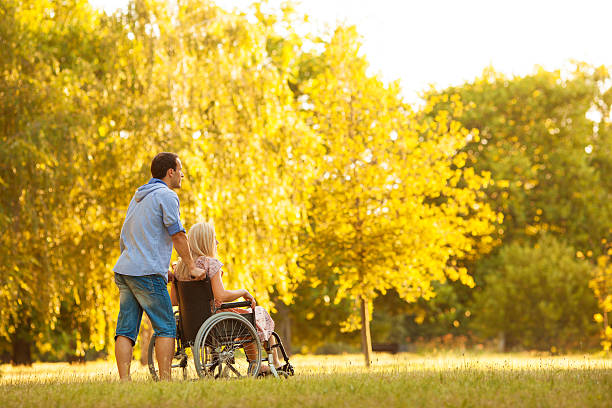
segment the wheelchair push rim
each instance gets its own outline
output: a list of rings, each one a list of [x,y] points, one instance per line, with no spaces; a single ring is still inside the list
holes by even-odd
[[[196,371],[200,377],[232,379],[236,378],[257,377],[261,364],[261,344],[257,332],[251,323],[239,314],[231,312],[222,312],[211,317],[203,323],[196,337],[193,349]],[[247,354],[247,349],[251,353],[251,358]]]

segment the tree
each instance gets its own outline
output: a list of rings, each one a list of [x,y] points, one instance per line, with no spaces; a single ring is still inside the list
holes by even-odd
[[[612,247],[608,247],[607,255],[598,256],[597,265],[595,269],[593,278],[589,282],[589,287],[593,290],[599,311],[593,316],[595,321],[602,325],[600,330],[601,344],[605,353],[609,352],[612,347],[612,326],[609,319],[609,313],[612,312],[612,266],[609,255],[612,254]]]
[[[496,232],[496,241],[504,246],[515,243],[527,246],[534,245],[543,233],[552,234],[576,249],[576,257],[593,261],[602,250],[600,242],[609,238],[609,226],[612,222],[611,188],[609,177],[604,176],[612,167],[609,152],[610,128],[609,111],[611,93],[607,83],[609,75],[605,67],[596,68],[577,63],[572,71],[546,71],[540,68],[532,74],[520,77],[507,77],[488,68],[481,77],[469,83],[439,91],[432,90],[428,95],[458,95],[467,107],[454,118],[467,127],[479,129],[478,135],[472,135],[463,150],[469,163],[478,171],[489,171],[493,180],[485,189],[487,201],[495,210],[504,213],[504,222]],[[493,259],[501,259],[494,252],[471,265],[478,288],[484,285],[486,276],[505,266],[491,263]],[[454,286],[452,295],[464,300],[454,306],[458,309],[472,310],[472,293],[465,296],[458,293],[461,289]],[[448,109],[448,103],[440,103],[431,111],[432,118],[439,109]],[[586,286],[588,275],[582,279]]]
[[[505,214],[503,229],[505,238],[525,240],[543,230],[570,238],[570,243],[583,251],[598,248],[600,239],[607,236],[606,226],[612,218],[612,206],[599,204],[609,202],[609,191],[603,188],[602,174],[593,167],[592,149],[598,138],[593,131],[593,122],[586,116],[595,103],[601,84],[608,77],[583,65],[577,65],[575,71],[563,79],[560,71],[548,72],[541,69],[532,75],[510,79],[490,70],[472,84],[447,89],[443,93],[456,94],[471,107],[455,118],[467,127],[479,129],[479,137],[472,139],[465,149],[469,161],[477,170],[490,171],[495,182],[487,188],[488,197],[494,207]]]
[[[183,205],[188,224],[201,219],[214,219],[220,243],[220,255],[228,273],[228,285],[239,285],[253,290],[260,304],[272,306],[270,295],[274,294],[277,302],[291,303],[293,291],[304,273],[297,267],[297,235],[303,224],[304,197],[309,188],[309,152],[316,150],[316,142],[293,108],[293,95],[287,84],[288,73],[270,63],[267,45],[268,30],[263,24],[249,23],[245,17],[226,12],[210,4],[190,1],[180,3],[173,33],[169,33],[165,45],[168,71],[164,74],[172,85],[173,122],[170,127],[189,173],[190,183],[185,187]]]
[[[359,54],[359,44],[355,29],[339,27],[323,52],[323,70],[304,85],[304,116],[325,147],[325,154],[318,158],[315,187],[309,201],[308,216],[310,231],[304,241],[306,248],[304,262],[309,270],[319,270],[319,275],[307,274],[315,281],[325,281],[330,274],[338,288],[334,303],[349,297],[359,302],[360,317],[353,315],[341,328],[350,331],[361,326],[363,352],[369,366],[371,349],[369,327],[374,297],[392,288],[406,301],[432,297],[432,281],[444,281],[447,277],[472,285],[472,280],[466,269],[455,266],[457,260],[474,253],[478,241],[487,242],[497,216],[483,201],[479,189],[490,181],[487,173],[478,174],[465,165],[465,154],[459,154],[468,133],[446,112],[439,112],[433,120],[413,112],[401,99],[397,83],[386,86],[377,78],[366,74],[367,63]],[[453,109],[461,109],[461,103],[453,100]]]
[[[96,206],[90,206],[93,196],[89,177],[93,155],[104,148],[89,137],[95,130],[108,98],[103,97],[116,61],[111,50],[119,44],[106,41],[110,24],[83,1],[61,2],[43,1],[9,2],[2,6],[1,38],[4,44],[1,62],[0,92],[2,103],[0,122],[3,165],[0,169],[3,191],[0,206],[2,210],[2,223],[10,233],[3,235],[0,259],[7,270],[0,282],[0,313],[3,323],[0,336],[9,339],[13,346],[12,361],[19,364],[31,362],[31,347],[36,342],[43,350],[49,347],[47,334],[62,326],[61,315],[69,309],[75,313],[65,320],[74,335],[71,339],[73,351],[84,350],[80,343],[99,342],[95,335],[106,331],[103,305],[99,305],[99,297],[109,286],[99,275],[89,274],[107,253],[100,251],[93,255],[91,250],[109,244],[95,234],[106,221],[97,219]],[[95,64],[99,54],[108,55],[107,64]]]
[[[4,191],[0,199],[1,221],[12,232],[3,236],[0,257],[8,272],[0,279],[0,316],[5,323],[0,330],[0,337],[9,341],[13,348],[12,361],[17,364],[31,362],[33,345],[37,345],[35,356],[66,359],[74,355],[82,358],[87,351],[105,350],[112,337],[117,302],[112,275],[113,260],[118,256],[117,237],[133,187],[147,177],[151,150],[165,116],[172,113],[172,106],[159,96],[164,85],[150,79],[154,67],[152,33],[146,34],[148,12],[137,4],[125,15],[107,16],[95,11],[84,1],[33,1],[9,2],[2,9],[1,39],[7,46],[2,58],[0,135],[4,148],[0,151],[3,161],[0,174]]]

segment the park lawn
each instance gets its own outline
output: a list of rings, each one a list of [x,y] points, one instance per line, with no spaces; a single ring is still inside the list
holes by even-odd
[[[320,356],[295,356],[292,360],[297,369],[296,376],[285,380],[272,379],[228,381],[222,380],[174,381],[170,383],[156,383],[149,380],[146,369],[135,362],[134,382],[126,384],[117,383],[116,370],[112,362],[97,362],[84,365],[52,364],[36,364],[28,369],[0,365],[0,407],[148,407],[152,406],[171,407],[348,407],[363,406],[384,408],[414,406],[470,406],[612,407],[612,360],[590,356],[536,357],[525,355],[429,355],[401,354],[397,355],[375,354],[372,369],[365,369],[360,355]]]

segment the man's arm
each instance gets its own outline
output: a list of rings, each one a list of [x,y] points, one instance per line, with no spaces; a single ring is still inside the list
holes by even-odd
[[[181,231],[171,236],[174,247],[189,271],[191,276],[197,279],[204,275],[205,271],[201,268],[197,268],[193,259],[190,252],[189,245],[185,232]]]

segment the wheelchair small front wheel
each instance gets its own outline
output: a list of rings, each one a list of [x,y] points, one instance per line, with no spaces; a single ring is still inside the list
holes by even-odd
[[[171,364],[171,368],[173,375],[179,370],[182,372],[182,376],[185,381],[188,377],[188,363],[189,357],[186,350],[179,349],[175,349]],[[155,350],[155,343],[156,337],[154,334],[150,340],[148,349],[147,358],[149,371],[151,376],[154,381],[160,381],[158,365]],[[175,344],[176,346],[176,339]]]
[[[234,378],[257,377],[261,364],[261,344],[255,329],[248,320],[236,313],[230,312],[223,312],[213,316],[203,323],[196,337],[193,349],[196,371],[200,377],[225,378]]]

